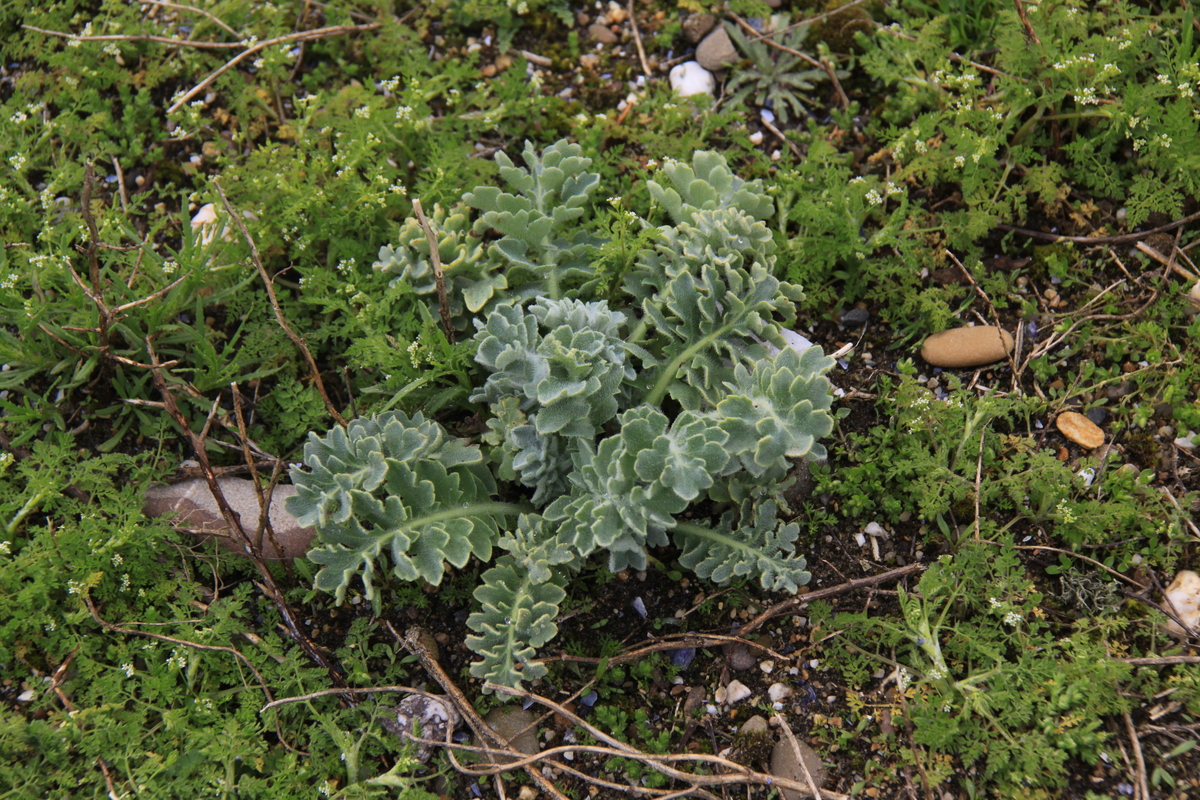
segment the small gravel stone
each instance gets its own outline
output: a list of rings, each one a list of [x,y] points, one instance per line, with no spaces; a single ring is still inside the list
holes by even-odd
[[[706,69],[714,71],[723,69],[737,62],[738,55],[728,34],[723,26],[716,26],[697,47],[695,57],[696,61]]]
[[[750,650],[748,646],[744,644],[737,644],[730,653],[726,661],[732,669],[740,671],[748,669],[754,666],[757,660]]]
[[[604,25],[598,23],[594,23],[588,26],[587,30],[590,37],[599,42],[606,44],[612,44],[618,41],[617,35],[609,28]]]
[[[1165,591],[1164,606],[1169,608],[1173,607],[1178,617],[1194,631],[1200,630],[1200,575],[1190,570],[1181,570]],[[1166,626],[1169,632],[1176,635],[1183,635],[1184,631],[1175,620],[1169,620]]]
[[[869,321],[871,314],[867,309],[855,307],[846,311],[841,315],[840,320],[844,325],[862,325]]]
[[[673,67],[669,74],[670,84],[678,96],[685,97],[700,94],[707,94],[712,95],[715,89],[715,81],[711,73],[695,61],[688,61]]]
[[[1136,387],[1133,382],[1126,380],[1114,386],[1109,387],[1106,391],[1106,397],[1110,400],[1118,400],[1132,393]]]
[[[1094,449],[1104,444],[1105,437],[1103,432],[1098,426],[1085,416],[1076,412],[1062,412],[1056,419],[1056,427],[1069,440],[1087,449]]]
[[[755,715],[747,719],[740,729],[740,733],[744,734],[757,733],[765,733],[770,729],[766,720],[760,715]]]
[[[1092,422],[1097,425],[1102,425],[1107,418],[1108,413],[1104,408],[1098,407],[1093,407],[1087,411],[1085,416]]]
[[[921,357],[931,365],[946,368],[964,368],[981,366],[999,361],[1012,351],[1014,344],[1011,334],[996,326],[976,326],[946,330],[928,337],[921,350]]]
[[[691,44],[697,44],[711,31],[716,23],[715,17],[710,14],[704,13],[702,14],[692,14],[685,18],[682,24],[684,36]]]
[[[529,711],[512,706],[494,708],[483,720],[497,735],[513,749],[526,755],[534,755],[540,750],[535,715]],[[474,744],[477,746],[486,746],[475,737]],[[505,759],[498,759],[502,764]]]

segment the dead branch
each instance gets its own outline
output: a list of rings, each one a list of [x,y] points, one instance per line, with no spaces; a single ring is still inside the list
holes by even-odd
[[[202,470],[204,478],[229,529],[239,537],[246,555],[251,559],[260,575],[264,592],[276,606],[290,635],[314,662],[326,669],[334,686],[345,686],[345,680],[333,660],[303,633],[295,614],[287,603],[282,592],[251,538],[241,523],[239,515],[230,508],[219,485],[207,455],[203,437],[195,433],[180,409],[167,383],[151,338],[147,338],[146,345],[152,364],[151,375],[169,414],[189,441]]]
[[[759,627],[770,619],[783,614],[799,606],[805,605],[813,601],[832,597],[895,580],[920,571],[924,569],[924,564],[914,563],[872,576],[851,580],[839,585],[811,592],[791,598],[766,609],[751,621],[739,629],[739,634],[744,636]]]
[[[315,360],[307,346],[306,341],[296,333],[287,322],[274,290],[274,283],[262,262],[253,239],[250,235],[241,216],[236,213],[218,182],[214,181],[213,184],[217,191],[227,214],[238,227],[240,232],[250,248],[252,260],[264,284],[277,321],[288,337],[304,356],[307,362],[315,385],[324,402],[328,413],[340,425],[344,427],[348,424],[331,400],[326,390]]]
[[[168,116],[177,111],[215,81],[219,76],[247,58],[268,47],[295,42],[305,42],[344,34],[365,32],[378,29],[382,23],[372,23],[361,25],[342,25],[299,32],[262,41],[248,47],[225,64],[213,72],[190,90],[175,100],[167,111]],[[243,46],[240,42],[233,46]],[[185,43],[193,47],[192,43]]]
[[[1057,243],[1062,242],[1069,242],[1088,245],[1109,244],[1116,244],[1136,242],[1155,234],[1170,231],[1196,220],[1200,219],[1200,211],[1188,216],[1159,227],[1144,231],[1127,234],[1111,236],[1066,236],[1027,229],[1000,223],[995,224],[998,229],[1014,232],[1029,237]]]
[[[423,231],[430,249],[430,259],[434,270],[436,289],[439,305],[439,309],[444,332],[447,339],[451,344],[455,344],[455,335],[452,317],[449,306],[443,267],[440,257],[440,250],[436,235],[426,217],[419,198],[414,198],[412,202],[419,226]]]

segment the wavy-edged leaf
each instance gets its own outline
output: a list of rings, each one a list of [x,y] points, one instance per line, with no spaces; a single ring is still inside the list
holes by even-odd
[[[727,512],[714,530],[693,524],[679,525],[671,535],[681,550],[680,563],[702,577],[723,586],[736,578],[757,577],[764,589],[795,592],[810,580],[805,559],[794,553],[794,544],[799,532],[799,525],[776,520],[777,507],[773,500],[762,502],[755,507],[750,500],[741,505],[742,526],[735,528],[733,512]]]
[[[483,463],[481,451],[448,435],[442,427],[418,414],[411,418],[398,411],[352,422],[345,430],[336,427],[323,438],[311,436],[304,452],[309,471],[293,469],[291,474],[298,493],[287,501],[287,509],[316,527],[318,542],[308,557],[324,567],[316,577],[317,588],[335,593],[340,603],[353,576],[361,574],[368,598],[376,602],[378,595],[373,580],[379,564],[391,563],[391,574],[403,580],[423,579],[436,586],[443,577],[446,563],[462,568],[473,554],[486,562],[500,533],[494,517],[514,512],[514,507],[490,501],[496,490],[494,478]]]
[[[466,645],[482,658],[470,665],[470,675],[496,684],[519,688],[523,680],[533,680],[546,675],[546,667],[533,661],[538,647],[543,646],[557,634],[556,618],[565,593],[563,575],[552,576],[547,580],[537,583],[528,571],[521,570],[511,556],[505,556],[482,575],[482,582],[473,595],[482,608],[468,617],[467,626],[476,633],[466,637]]]
[[[833,422],[829,410],[833,401],[829,382],[825,375],[835,362],[814,346],[801,354],[787,347],[773,358],[758,361],[752,373],[740,364],[735,369],[734,381],[728,386],[729,395],[717,405],[715,413],[720,419],[721,426],[729,435],[728,449],[752,476],[760,477],[769,471],[772,475],[785,473],[788,467],[786,459],[800,457],[823,458],[826,450],[816,440],[831,433]]]

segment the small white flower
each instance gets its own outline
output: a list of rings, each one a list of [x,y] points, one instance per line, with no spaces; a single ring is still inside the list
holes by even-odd
[[[954,161],[957,168],[963,168],[965,164],[965,157],[960,155],[955,157]]]
[[[135,669],[131,663],[124,663],[121,665],[121,669],[127,677],[132,677],[135,673]]]
[[[1020,624],[1023,620],[1021,615],[1014,611],[1009,611],[1004,617],[1004,622],[1008,625],[1014,627]]]
[[[353,113],[355,117],[367,119],[371,118],[371,108],[368,106],[361,106],[363,107],[356,108]]]
[[[877,190],[872,189],[865,195],[865,199],[872,205],[878,205],[883,203],[883,199]]]
[[[2,541],[0,544],[0,554],[8,555],[11,554],[11,541]]]
[[[992,608],[997,609],[1001,608],[1004,605],[996,598],[992,596],[989,600],[989,604]]]
[[[1171,81],[1170,76],[1165,74],[1160,73],[1156,76],[1159,83],[1165,85],[1170,85]]]
[[[865,182],[865,178],[861,176],[857,176],[851,179],[850,179],[849,183],[852,185]]]

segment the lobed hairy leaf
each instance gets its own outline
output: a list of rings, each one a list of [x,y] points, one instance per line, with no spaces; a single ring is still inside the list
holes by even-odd
[[[765,220],[774,213],[774,201],[768,196],[760,179],[747,182],[734,175],[723,156],[715,151],[696,151],[691,165],[674,160],[665,161],[664,171],[674,188],[664,187],[653,179],[647,183],[653,199],[664,206],[676,224],[690,222],[697,211],[736,208],[760,221]]]
[[[310,559],[323,566],[316,579],[317,588],[335,593],[340,603],[352,578],[360,574],[369,600],[379,599],[374,583],[376,564],[391,561],[393,575],[403,580],[423,579],[435,585],[440,584],[447,563],[462,568],[473,555],[487,561],[499,532],[494,516],[511,512],[511,507],[491,501],[497,486],[477,447],[465,445],[419,414],[411,418],[398,411],[352,422],[346,429],[334,428],[324,439],[311,434],[303,455],[309,471],[294,468],[290,473],[298,493],[287,501],[287,508],[302,524],[316,527],[319,544],[309,554]]]
[[[471,676],[502,685],[518,688],[523,680],[535,680],[546,675],[546,668],[533,660],[537,648],[547,644],[557,633],[556,618],[565,593],[563,576],[559,573],[539,582],[529,570],[519,568],[511,556],[505,556],[482,575],[482,584],[473,592],[482,609],[470,615],[467,624],[478,635],[468,635],[466,645],[482,658],[469,666]]]
[[[777,504],[770,500],[755,504],[749,500],[742,502],[739,517],[743,524],[736,526],[733,511],[724,514],[715,530],[692,524],[681,525],[673,532],[673,539],[681,549],[680,563],[701,577],[724,585],[737,578],[757,576],[764,589],[776,591],[785,590],[794,593],[810,580],[805,559],[794,553],[794,544],[799,532],[798,525],[777,520]]]

